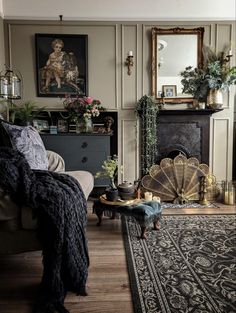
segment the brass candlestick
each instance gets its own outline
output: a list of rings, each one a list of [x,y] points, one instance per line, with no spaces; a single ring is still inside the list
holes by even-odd
[[[202,176],[204,177],[201,177],[200,188],[200,199],[199,203],[202,205],[209,205],[209,202],[206,197],[207,191],[207,180],[206,176]]]

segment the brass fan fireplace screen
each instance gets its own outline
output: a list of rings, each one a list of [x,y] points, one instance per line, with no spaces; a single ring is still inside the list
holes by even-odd
[[[160,197],[162,201],[169,201],[175,203],[182,204],[194,201],[204,201],[204,199],[209,199],[209,195],[212,195],[212,189],[215,185],[215,177],[209,173],[209,167],[205,164],[200,164],[196,158],[192,157],[188,159],[184,156],[180,154],[173,159],[167,158],[161,160],[160,165],[154,165],[150,168],[149,173],[142,178],[142,185],[145,189],[150,191],[155,195]]]

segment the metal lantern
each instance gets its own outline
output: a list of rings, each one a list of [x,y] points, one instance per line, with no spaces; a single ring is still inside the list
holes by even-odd
[[[5,71],[0,72],[0,97],[2,97],[8,99],[20,99],[21,97],[21,87],[22,81],[20,73],[17,71],[8,69]]]

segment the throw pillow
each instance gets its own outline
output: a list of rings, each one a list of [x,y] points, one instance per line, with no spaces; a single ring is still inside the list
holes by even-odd
[[[23,153],[31,168],[32,169],[44,170],[48,170],[48,162],[47,153],[45,147],[41,138],[37,130],[31,126],[25,126],[25,127],[13,125],[8,123],[1,123],[9,135],[12,147]]]

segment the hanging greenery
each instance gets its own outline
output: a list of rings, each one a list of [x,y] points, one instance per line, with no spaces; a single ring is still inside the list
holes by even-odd
[[[137,105],[136,110],[140,118],[141,128],[141,174],[142,176],[147,174],[151,166],[156,163],[158,142],[157,137],[157,129],[158,115],[159,109],[157,104],[156,104],[151,96],[144,95],[144,96],[140,98]]]

